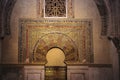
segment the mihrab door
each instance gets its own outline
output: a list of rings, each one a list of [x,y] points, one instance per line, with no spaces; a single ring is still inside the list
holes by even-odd
[[[48,66],[46,67],[45,68],[45,80],[67,80],[67,68],[66,67],[56,66]]]
[[[67,68],[65,62],[64,63],[65,57],[63,50],[59,48],[53,48],[51,49],[47,52],[47,53],[46,57],[47,61],[45,68],[45,80],[67,80],[67,75],[66,77],[67,72]]]

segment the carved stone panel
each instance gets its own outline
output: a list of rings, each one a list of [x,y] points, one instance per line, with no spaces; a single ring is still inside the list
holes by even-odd
[[[92,37],[92,30],[91,21],[87,20],[70,20],[64,19],[66,20],[32,20],[22,19],[20,22],[21,26],[20,24],[19,45],[19,62],[22,63],[31,63],[46,64],[46,55],[48,51],[52,48],[59,48],[64,51],[65,55],[65,60],[66,64],[74,64],[85,63],[89,63],[93,62]]]
[[[24,80],[45,80],[44,75],[44,67],[42,66],[24,66]]]
[[[73,18],[74,16],[73,7],[72,3],[73,5],[73,0],[37,0],[37,13],[39,18],[43,17],[44,18]]]
[[[67,80],[89,80],[89,70],[88,66],[68,66],[67,69],[68,69],[67,72]]]
[[[66,17],[66,0],[45,0],[45,9],[44,12],[45,10],[44,14],[46,14],[43,16],[48,17]]]

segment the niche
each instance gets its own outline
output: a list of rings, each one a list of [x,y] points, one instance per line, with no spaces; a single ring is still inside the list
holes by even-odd
[[[65,61],[65,56],[63,51],[61,49],[57,48],[53,48],[49,50],[46,56],[47,62],[46,66],[65,66],[64,59]]]

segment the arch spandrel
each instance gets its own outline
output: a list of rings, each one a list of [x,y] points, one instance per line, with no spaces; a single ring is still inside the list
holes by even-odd
[[[49,33],[51,34],[47,34],[41,37],[36,44],[35,49],[34,47],[33,59],[34,57],[33,62],[38,63],[46,63],[47,59],[46,61],[46,55],[48,51],[52,48],[59,48],[64,51],[65,55],[65,62],[68,63],[77,62],[78,60],[78,54],[77,47],[75,47],[75,44],[70,37],[64,34],[60,33]]]

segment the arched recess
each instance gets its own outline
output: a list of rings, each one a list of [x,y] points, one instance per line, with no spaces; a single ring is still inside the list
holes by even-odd
[[[51,33],[47,34],[41,37],[37,42],[34,48],[33,53],[33,55],[32,59],[33,57],[32,62],[35,63],[40,63],[45,64],[47,62],[46,57],[47,52],[51,49],[54,48],[60,48],[65,54],[65,62],[66,64],[78,62],[78,50],[73,40],[68,36],[64,34],[60,33]]]
[[[46,66],[65,66],[67,64],[64,63],[65,57],[65,55],[63,51],[59,48],[53,48],[51,49],[50,49],[46,55],[46,57],[47,61]]]

